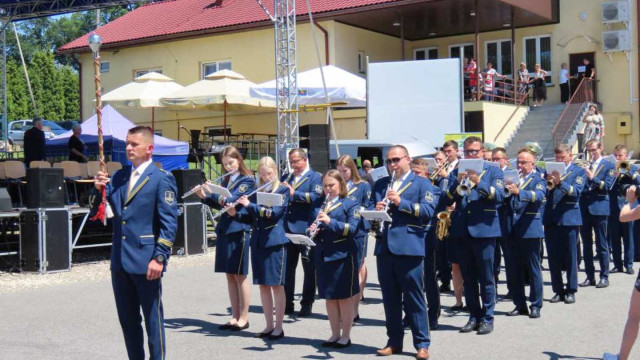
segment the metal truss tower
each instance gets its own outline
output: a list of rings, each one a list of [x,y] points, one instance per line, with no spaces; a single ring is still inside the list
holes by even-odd
[[[299,147],[299,126],[297,98],[298,94],[297,84],[296,33],[296,0],[274,0],[274,13],[273,17],[261,0],[256,0],[274,24],[276,83],[277,129],[276,158],[281,174],[287,172],[287,150]]]

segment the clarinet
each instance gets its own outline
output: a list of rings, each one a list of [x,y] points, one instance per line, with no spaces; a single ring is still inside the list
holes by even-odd
[[[393,184],[395,181],[396,174],[397,173],[393,172],[392,173],[391,179],[385,191],[385,205],[384,211],[387,212],[389,212],[389,206],[391,202],[391,200],[387,198],[386,197],[388,191],[393,189]]]
[[[309,232],[309,239],[313,241],[316,236],[319,232],[320,231],[319,224],[320,226],[320,221],[316,219],[313,224],[315,224],[316,228],[312,231]],[[301,250],[301,258],[305,261],[310,261],[309,255],[311,248],[312,247],[308,245],[304,245],[304,248],[302,252]],[[324,201],[321,207],[321,210],[325,208],[329,201],[329,196],[326,196]]]

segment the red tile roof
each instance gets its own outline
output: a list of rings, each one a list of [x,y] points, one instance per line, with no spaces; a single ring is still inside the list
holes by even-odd
[[[162,38],[187,36],[193,33],[220,30],[237,27],[250,24],[267,23],[268,17],[255,0],[168,0],[145,5],[97,29],[97,33],[103,37],[103,46],[114,46],[152,41],[156,38]],[[324,13],[373,5],[397,2],[404,0],[310,0],[311,7],[314,14]],[[57,49],[61,53],[70,53],[84,51],[89,51],[88,44],[89,33]],[[297,0],[296,5],[297,15],[307,15],[307,10],[306,0]],[[273,14],[273,0],[261,0],[268,10]]]

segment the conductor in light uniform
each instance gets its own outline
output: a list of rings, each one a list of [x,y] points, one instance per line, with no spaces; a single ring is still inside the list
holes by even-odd
[[[597,256],[600,266],[600,279],[596,287],[605,288],[610,284],[608,279],[610,262],[609,246],[606,235],[607,229],[607,219],[610,213],[609,192],[615,178],[615,168],[613,164],[602,157],[602,143],[598,140],[591,140],[585,145],[591,159],[591,165],[585,169],[587,181],[583,192],[580,201],[583,224],[580,230],[582,240],[585,271],[587,279],[579,286],[583,287],[596,285],[595,276],[593,246],[594,239],[592,234],[595,233],[595,241]]]
[[[518,151],[517,162],[517,169],[521,175],[520,184],[507,184],[506,189],[511,195],[507,197],[506,212],[507,229],[509,233],[505,235],[505,244],[508,249],[506,253],[509,258],[511,289],[515,309],[507,314],[510,316],[527,315],[531,318],[539,318],[541,308],[543,304],[543,285],[540,260],[540,252],[541,240],[544,236],[541,211],[546,194],[546,181],[534,172],[535,164],[535,155],[527,149],[522,149]],[[526,307],[525,286],[525,271],[529,272],[531,281],[529,298],[531,311]]]
[[[377,257],[378,276],[382,293],[388,341],[384,347],[376,352],[380,356],[387,356],[402,352],[404,331],[402,323],[403,302],[408,321],[413,337],[413,343],[417,351],[416,359],[421,360],[428,359],[430,340],[426,306],[423,291],[423,265],[425,253],[425,227],[433,216],[438,199],[434,193],[436,189],[425,179],[417,176],[410,171],[411,158],[405,146],[396,145],[390,148],[385,161],[393,173],[395,181],[391,184],[391,176],[380,179],[374,184],[372,203],[378,211],[388,207],[392,220],[390,224],[385,222],[382,226],[382,236],[377,238],[374,253]]]
[[[545,242],[547,250],[552,283],[552,289],[555,294],[549,302],[554,303],[563,301],[567,304],[575,303],[575,294],[578,288],[577,271],[577,239],[579,228],[582,224],[579,202],[580,196],[585,186],[586,176],[584,169],[572,163],[571,149],[566,144],[559,144],[554,148],[556,162],[563,162],[566,166],[565,174],[561,175],[556,171],[547,174],[547,179],[552,185],[552,189],[548,191],[547,199],[543,217],[543,224],[545,228]],[[565,289],[562,277],[562,270],[566,268],[567,284]]]
[[[477,334],[487,334],[493,331],[495,299],[496,295],[493,264],[496,239],[501,233],[499,218],[497,208],[504,201],[503,174],[501,170],[484,162],[481,174],[468,170],[466,174],[459,172],[459,167],[450,174],[446,205],[456,203],[456,210],[452,213],[451,236],[459,239],[460,248],[459,257],[464,283],[464,292],[470,315],[468,322],[459,330],[464,333],[478,330]],[[483,149],[481,139],[472,135],[464,140],[464,150],[465,158],[474,159],[483,159]],[[466,194],[462,194],[457,190],[462,181],[469,181],[469,189]],[[478,301],[481,296],[482,304]]]

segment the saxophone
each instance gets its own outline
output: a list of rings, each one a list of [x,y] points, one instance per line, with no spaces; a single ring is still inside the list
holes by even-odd
[[[437,218],[436,235],[438,240],[442,241],[449,236],[449,229],[451,225],[451,211],[449,210],[439,212],[436,216]]]

